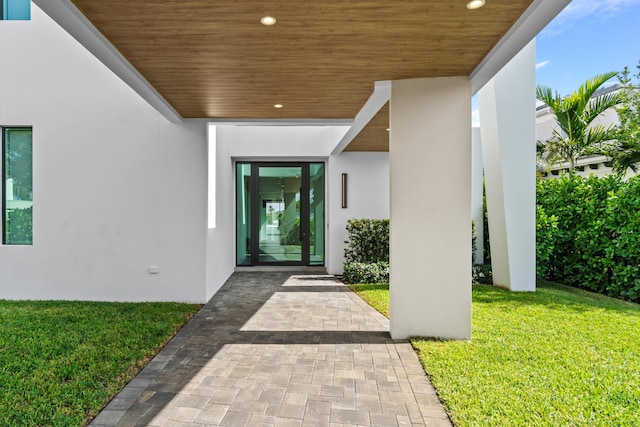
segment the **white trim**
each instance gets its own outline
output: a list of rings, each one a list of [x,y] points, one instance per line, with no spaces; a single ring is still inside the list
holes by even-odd
[[[391,85],[391,81],[377,81],[375,84],[373,93],[360,110],[354,120],[351,128],[333,150],[331,154],[340,154],[366,126],[380,110],[390,98]]]
[[[156,90],[127,60],[92,24],[76,7],[70,0],[33,0],[33,2],[87,49],[169,121],[173,123],[182,123],[182,117]]]
[[[218,125],[241,126],[351,126],[355,123],[353,119],[239,119],[219,118],[217,119],[206,119],[211,124]]]

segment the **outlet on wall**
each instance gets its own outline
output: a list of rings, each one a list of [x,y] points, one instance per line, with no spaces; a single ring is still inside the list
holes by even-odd
[[[148,273],[151,274],[158,274],[159,272],[159,267],[157,266],[149,266],[148,269]]]

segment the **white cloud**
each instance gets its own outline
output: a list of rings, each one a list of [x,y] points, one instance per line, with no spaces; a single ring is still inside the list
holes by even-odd
[[[588,16],[597,15],[601,18],[610,18],[618,15],[624,13],[628,7],[640,5],[640,0],[573,0],[549,25],[543,32],[547,36],[554,36],[570,29],[580,20]]]
[[[610,16],[614,16],[623,12],[626,7],[640,4],[640,0],[574,0],[569,4],[561,14],[565,18],[579,19],[592,14],[596,14]]]
[[[552,61],[546,60],[536,63],[535,67],[536,69],[540,69],[548,65]]]

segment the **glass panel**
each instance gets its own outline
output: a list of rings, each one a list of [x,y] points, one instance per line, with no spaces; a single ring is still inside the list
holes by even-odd
[[[251,183],[251,164],[245,163],[236,163],[236,219],[237,229],[236,233],[237,239],[236,247],[237,251],[237,265],[251,265],[251,214],[250,205],[251,199],[250,195]]]
[[[2,0],[2,20],[30,20],[30,0]]]
[[[310,265],[324,265],[324,232],[325,228],[324,223],[324,163],[310,163],[310,170],[309,201],[309,222],[310,237],[309,250],[310,256],[309,261]]]
[[[260,166],[259,171],[259,259],[260,263],[285,262],[302,262],[300,219],[300,203],[302,167],[288,167]]]
[[[3,133],[4,183],[3,191],[4,199],[3,226],[3,244],[32,245],[32,210],[33,202],[32,179],[32,130],[27,128],[6,128]]]

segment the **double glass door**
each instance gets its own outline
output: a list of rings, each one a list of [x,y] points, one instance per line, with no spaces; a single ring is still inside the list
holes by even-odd
[[[237,265],[324,265],[324,163],[249,163],[237,162],[236,167],[236,183]]]

